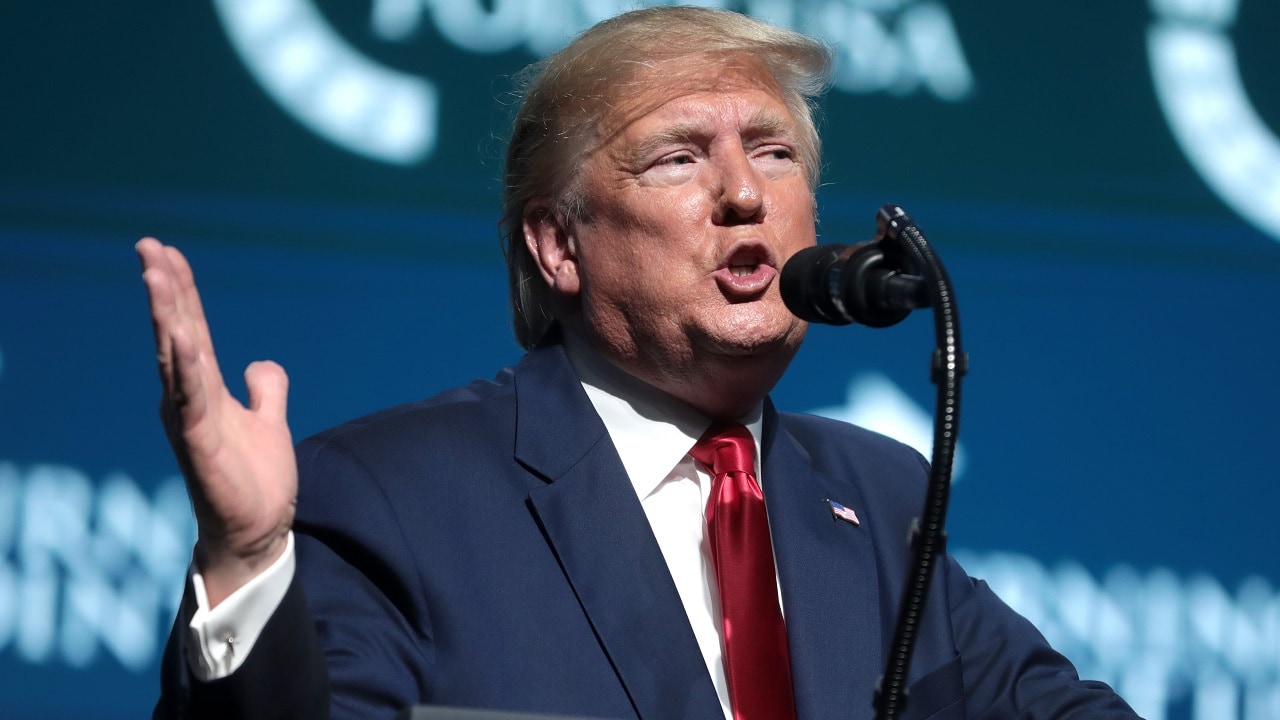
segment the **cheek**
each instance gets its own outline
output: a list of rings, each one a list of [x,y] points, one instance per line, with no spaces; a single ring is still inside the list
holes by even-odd
[[[677,216],[685,223],[689,225],[700,223],[702,219],[710,216],[710,208],[711,204],[709,193],[699,188],[690,187],[668,198],[663,209],[668,215],[673,217]]]
[[[813,198],[806,187],[802,190],[789,189],[786,193],[779,193],[778,200],[770,209],[780,224],[787,227],[786,240],[797,247],[803,247],[813,244],[816,238],[815,213]]]

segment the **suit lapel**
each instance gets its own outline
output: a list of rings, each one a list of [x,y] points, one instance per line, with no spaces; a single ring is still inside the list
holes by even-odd
[[[722,710],[661,551],[613,445],[559,346],[529,353],[515,377],[518,406],[515,458],[548,483],[530,492],[529,499],[542,529],[592,626],[634,705],[637,715],[644,720],[718,717]]]
[[[871,716],[874,679],[881,674],[882,636],[876,563],[868,525],[876,519],[863,517],[861,526],[834,520],[825,499],[831,499],[858,510],[867,507],[855,484],[845,479],[839,480],[816,471],[806,450],[779,423],[771,404],[766,411],[762,442],[764,463],[762,475],[783,599],[799,720]]]

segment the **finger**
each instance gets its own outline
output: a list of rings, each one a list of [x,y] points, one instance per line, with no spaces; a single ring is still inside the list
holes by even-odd
[[[202,303],[195,283],[193,270],[184,255],[176,247],[164,246],[164,255],[172,276],[175,290],[175,299],[182,313],[197,325],[198,333],[194,339],[197,343],[206,343],[210,338],[207,329],[207,321],[204,314]]]
[[[211,334],[191,267],[184,255],[176,247],[166,246],[162,249],[172,281],[175,303],[181,322],[185,324],[205,361],[201,365],[201,369],[208,374],[207,380],[210,387],[223,383],[213,346]]]
[[[176,308],[167,260],[161,244],[153,238],[143,238],[135,247],[143,268],[142,278],[147,291],[159,372],[162,386],[167,394],[174,390],[173,377],[171,333],[176,320]]]
[[[179,325],[173,329],[172,336],[174,389],[169,398],[181,422],[183,430],[189,430],[207,415],[210,405],[206,383],[207,375],[202,366],[207,362],[195,340],[191,335],[189,328],[184,325]]]
[[[251,410],[261,413],[265,418],[284,424],[286,420],[288,387],[288,376],[280,365],[272,361],[259,361],[251,363],[246,369],[244,376],[249,395],[249,406]]]

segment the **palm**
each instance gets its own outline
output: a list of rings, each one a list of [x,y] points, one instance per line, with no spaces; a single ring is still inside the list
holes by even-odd
[[[149,296],[162,386],[161,416],[191,496],[199,533],[197,556],[212,602],[242,584],[280,555],[293,518],[297,487],[296,461],[286,418],[287,376],[274,362],[255,362],[244,372],[249,391],[249,406],[242,405],[226,388],[214,352],[211,336],[189,265],[179,251],[147,238],[137,245]]]
[[[180,463],[192,486],[192,496],[205,543],[221,542],[231,548],[253,549],[257,544],[290,527],[297,487],[295,458],[290,432],[283,416],[274,416],[243,405],[229,393],[224,385],[218,384],[202,412],[191,401],[181,410],[167,412],[166,428]]]

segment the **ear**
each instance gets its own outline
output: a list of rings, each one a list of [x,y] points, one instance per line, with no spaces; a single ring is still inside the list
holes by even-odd
[[[526,204],[523,214],[523,229],[526,246],[546,283],[558,294],[564,296],[576,296],[580,290],[576,241],[555,211],[549,198],[542,197],[532,200]]]

